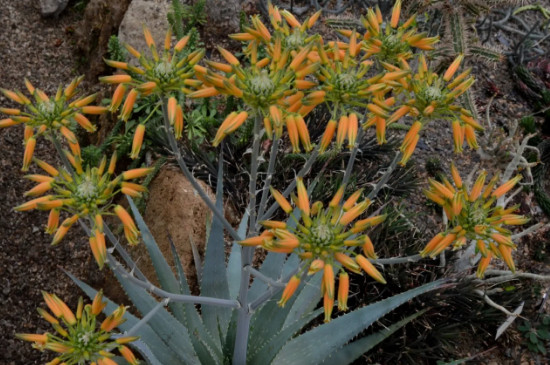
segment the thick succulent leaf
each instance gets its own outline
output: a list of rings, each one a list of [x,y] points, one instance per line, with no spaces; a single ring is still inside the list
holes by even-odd
[[[238,296],[242,271],[241,252],[242,248],[237,242],[233,242],[233,243],[227,265],[227,276],[229,295],[230,299],[236,299]],[[248,224],[249,215],[247,211],[242,218],[237,232],[241,237],[245,237]]]
[[[236,326],[238,315],[238,311],[234,310],[232,313],[231,319],[229,324],[227,333],[225,339],[223,349],[223,353],[224,359],[223,364],[231,364],[233,355],[235,342],[236,338]]]
[[[297,333],[311,321],[323,312],[324,308],[320,308],[310,312],[290,325],[286,326],[275,335],[270,338],[266,338],[262,346],[255,348],[249,346],[250,350],[249,359],[247,363],[251,365],[259,365],[270,364],[273,359],[281,349],[291,338],[291,337]]]
[[[191,329],[190,334],[191,340],[199,358],[202,363],[215,363],[220,362],[223,356],[220,342],[216,341],[208,331],[205,326],[194,304],[190,303],[183,303],[184,313],[184,324],[187,328]],[[191,295],[190,289],[187,282],[181,261],[174,245],[170,241],[171,245],[172,254],[174,258],[175,266],[178,274],[182,293],[187,295]]]
[[[177,320],[166,310],[162,308],[154,315],[148,323],[151,327],[168,346],[173,351],[187,364],[198,364],[200,363],[194,351],[188,330],[182,323]],[[115,276],[136,308],[144,315],[148,313],[158,304],[157,300],[143,289],[130,282],[115,271],[114,272]],[[115,260],[112,256],[109,260]],[[112,264],[118,264],[118,261]]]
[[[260,268],[259,271],[266,275],[274,280],[278,280],[280,278],[283,265],[285,261],[285,255],[283,254],[268,252],[265,259]],[[267,285],[260,280],[254,280],[250,288],[248,297],[251,302],[267,290]]]
[[[229,292],[226,272],[225,259],[225,251],[224,230],[222,222],[214,215],[207,243],[202,274],[201,291],[201,295],[225,299],[229,299]],[[231,309],[214,306],[203,305],[202,308],[203,319],[206,327],[213,336],[217,336],[218,338],[225,337],[231,314]],[[223,213],[223,157],[219,156],[216,196],[216,208]],[[218,330],[222,330],[219,335]]]
[[[147,344],[148,348],[153,350],[152,354],[145,351],[140,351],[147,359],[151,365],[156,365],[176,363],[183,360],[178,357],[176,353],[170,350],[168,346],[161,339],[148,324],[144,324],[139,330],[140,341]],[[92,301],[98,291],[96,290],[74,276],[71,273],[64,271],[86,294]],[[117,327],[123,331],[128,331],[138,323],[140,319],[127,312],[124,314],[125,322]],[[103,311],[107,315],[116,310],[119,306],[107,297],[103,297],[107,304]],[[137,347],[139,351],[139,345]]]
[[[272,364],[275,365],[290,364],[294,365],[299,364],[318,364],[325,360],[328,356],[351,340],[356,335],[389,312],[411,299],[417,296],[442,287],[445,282],[444,280],[439,280],[391,297],[359,309],[335,319],[330,322],[317,327],[295,338],[285,345],[277,355]]]
[[[143,242],[146,247],[154,267],[158,279],[162,289],[175,294],[181,294],[179,284],[168,263],[159,248],[152,234],[131,197],[127,196],[129,204],[141,234]],[[182,303],[170,302],[169,307],[176,318],[183,323],[184,319],[184,315]]]
[[[344,346],[337,350],[326,359],[322,364],[336,364],[343,365],[351,363],[365,353],[369,351],[386,339],[398,330],[421,315],[425,313],[426,309],[412,315],[371,335],[362,338]]]

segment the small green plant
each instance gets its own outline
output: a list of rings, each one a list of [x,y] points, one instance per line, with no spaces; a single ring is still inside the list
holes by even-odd
[[[528,320],[524,320],[522,324],[517,327],[520,332],[521,332],[524,339],[524,343],[531,352],[546,355],[548,351],[548,346],[550,339],[550,315],[545,314],[537,321],[533,323]]]
[[[109,59],[120,62],[126,62],[128,57],[128,53],[125,48],[121,45],[120,41],[116,35],[111,35],[108,41],[107,49],[108,51]]]
[[[168,20],[177,37],[180,38],[189,33],[194,28],[204,25],[207,21],[205,9],[206,5],[206,0],[197,0],[191,5],[182,4],[181,0],[172,0],[172,8],[168,15]]]

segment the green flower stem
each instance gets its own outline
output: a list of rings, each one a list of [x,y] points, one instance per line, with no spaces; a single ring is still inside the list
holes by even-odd
[[[320,145],[317,145],[304,165],[297,174],[296,178],[304,177],[311,167],[319,155],[319,151]],[[275,211],[279,206],[277,202],[274,202],[263,216],[260,217],[259,220],[265,220],[272,216]],[[296,187],[296,179],[293,179],[288,186],[282,193],[283,196],[287,198],[290,194]]]
[[[279,142],[280,139],[274,136],[273,138],[271,151],[270,154],[270,158],[268,166],[267,174],[264,185],[258,211],[258,216],[262,217],[265,211],[266,206],[267,202],[269,188],[271,185],[271,181],[273,176],[278,148]]]
[[[351,152],[347,165],[342,182],[342,186],[344,186],[348,184],[353,168],[357,153],[359,148],[358,148],[364,133],[364,132],[363,128],[359,128],[359,130],[357,136],[356,142]],[[363,123],[359,123],[360,126]]]
[[[281,281],[275,281],[252,267],[252,266],[249,265],[243,268],[244,272],[245,271],[251,272],[249,273],[254,277],[259,279],[265,283],[269,286],[278,287],[285,287],[286,284]]]
[[[172,129],[169,123],[167,115],[167,100],[163,97],[162,105],[164,124],[172,151],[180,168],[193,187],[198,193],[201,198],[213,213],[217,217],[234,240],[239,241],[245,239],[238,234],[227,220],[222,212],[219,211],[211,200],[206,194],[187,167],[185,162],[182,157],[181,153],[173,134]]]
[[[238,314],[233,357],[233,364],[238,365],[242,365],[246,364],[247,350],[250,327],[251,313],[247,305],[250,279],[250,271],[244,268],[251,266],[254,247],[243,247],[241,251],[241,257],[242,267],[239,294],[239,300],[241,307]],[[256,230],[256,190],[257,178],[258,160],[261,137],[260,133],[261,117],[258,111],[255,116],[253,134],[254,136],[251,159],[249,194],[249,199],[248,211],[250,216],[248,236],[254,235]]]
[[[398,152],[394,158],[390,165],[384,173],[382,177],[375,186],[373,190],[371,191],[367,197],[367,199],[372,200],[375,198],[380,191],[386,184],[391,176],[396,167],[398,162],[402,157],[402,153]]]
[[[164,290],[156,286],[151,283],[140,280],[127,271],[116,259],[109,251],[107,254],[108,259],[112,264],[112,269],[117,273],[135,285],[144,289],[160,297],[169,299],[173,302],[187,303],[211,305],[216,306],[237,309],[241,307],[239,302],[236,300],[222,299],[210,297],[188,295],[171,293]]]

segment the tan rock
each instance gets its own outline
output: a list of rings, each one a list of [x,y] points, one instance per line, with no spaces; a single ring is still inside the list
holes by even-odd
[[[152,36],[156,43],[158,49],[160,49],[169,26],[167,15],[169,11],[171,2],[170,0],[132,0],[128,8],[120,25],[118,34],[119,40],[123,43],[127,43],[140,52],[150,57],[150,52],[145,42],[143,32],[143,25],[147,26],[151,32]],[[133,63],[136,60],[132,59]]]
[[[144,218],[162,253],[175,272],[174,260],[167,235],[171,236],[181,261],[188,281],[191,287],[197,289],[197,280],[191,243],[191,239],[202,257],[206,243],[206,222],[211,215],[209,209],[182,173],[174,168],[168,167],[163,169],[151,183],[149,189],[149,196]],[[132,255],[145,275],[151,279],[155,278],[154,268],[144,245],[140,245],[132,250]],[[198,181],[211,198],[214,199],[214,195],[208,185]]]

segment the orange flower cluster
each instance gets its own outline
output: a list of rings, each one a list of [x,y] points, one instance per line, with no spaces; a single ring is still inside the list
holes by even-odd
[[[314,45],[311,38],[306,37],[305,31],[313,26],[320,13],[316,13],[302,25],[287,11],[281,12],[270,4],[270,17],[275,30],[272,35],[258,17],[252,17],[252,27],[244,27],[245,32],[231,35],[233,39],[248,42],[245,50],[246,66],[228,51],[219,46],[218,50],[227,63],[207,61],[210,70],[199,65],[194,68],[198,79],[203,80],[203,88],[189,95],[197,98],[213,96],[219,94],[229,95],[242,99],[254,115],[262,115],[267,136],[271,139],[274,131],[276,136],[280,137],[285,125],[294,151],[298,152],[301,145],[307,152],[312,149],[308,129],[303,118],[314,106],[307,106],[302,103],[308,90],[317,84],[305,79],[317,70],[319,64],[310,60]],[[219,128],[213,143],[215,147],[228,135],[240,127],[248,119],[249,111],[236,111],[228,116]],[[258,47],[264,47],[269,57],[258,59]]]
[[[520,206],[505,208],[495,204],[498,198],[510,191],[522,178],[518,175],[495,189],[499,176],[495,175],[485,186],[486,174],[483,170],[470,190],[463,182],[456,167],[452,164],[451,169],[454,186],[445,177],[442,182],[430,180],[430,189],[424,192],[428,198],[443,208],[450,222],[450,226],[447,230],[436,235],[421,252],[422,256],[434,257],[452,245],[454,249],[458,249],[471,240],[477,240],[476,250],[482,255],[477,272],[478,277],[482,277],[491,260],[495,256],[503,259],[511,270],[515,272],[515,266],[511,254],[516,245],[511,240],[512,233],[502,225],[521,225],[527,223],[529,219],[523,216],[514,214]]]
[[[83,169],[79,156],[75,156],[67,152],[65,153],[75,170],[75,174],[71,175],[64,169],[57,169],[43,161],[35,159],[36,164],[51,176],[36,174],[25,176],[30,180],[39,184],[24,194],[35,198],[15,208],[18,211],[27,211],[33,209],[46,210],[50,211],[46,232],[54,235],[52,245],[58,244],[66,234],[72,225],[80,218],[88,218],[92,223],[92,230],[93,234],[90,238],[90,247],[98,265],[102,268],[106,259],[106,249],[102,216],[109,213],[111,209],[117,215],[124,225],[125,234],[130,244],[138,244],[139,232],[129,213],[120,205],[115,206],[111,202],[114,196],[119,192],[135,197],[140,197],[141,193],[146,191],[145,187],[128,181],[145,176],[151,172],[151,168],[140,168],[124,172],[120,176],[113,178],[117,156],[113,155],[107,167],[107,158],[103,158],[98,167]],[[63,210],[71,215],[60,224],[60,215]]]
[[[170,30],[166,33],[162,52],[159,56],[156,45],[148,28],[144,26],[144,36],[151,53],[152,58],[148,58],[129,45],[125,45],[130,54],[136,58],[140,66],[136,67],[129,63],[106,60],[107,65],[123,71],[124,73],[99,78],[103,82],[118,85],[113,95],[111,104],[109,108],[110,112],[116,112],[124,100],[120,116],[123,121],[127,121],[130,117],[134,106],[139,96],[156,95],[160,98],[169,98],[167,114],[170,122],[174,127],[175,138],[181,138],[183,129],[184,119],[182,107],[177,102],[176,98],[171,95],[175,92],[191,93],[190,87],[197,87],[201,85],[200,81],[192,78],[194,75],[193,68],[202,58],[205,50],[198,50],[188,54],[184,54],[184,49],[189,39],[189,35],[176,42],[171,52],[172,35]],[[137,158],[142,144],[145,132],[145,124],[139,124],[134,135],[131,158]],[[125,94],[129,86],[131,88],[127,95]]]
[[[323,270],[321,292],[324,297],[325,321],[330,321],[336,295],[335,290],[335,271],[340,270],[339,279],[339,289],[337,295],[339,310],[346,310],[349,285],[349,278],[345,269],[358,274],[363,270],[378,282],[385,283],[385,280],[381,274],[367,258],[377,259],[371,239],[364,231],[384,221],[385,215],[374,216],[354,221],[367,210],[371,203],[368,199],[359,202],[363,190],[358,190],[342,203],[345,187],[340,188],[325,209],[320,201],[310,204],[305,185],[301,179],[297,179],[297,196],[295,203],[301,214],[298,222],[293,214],[293,209],[289,201],[279,192],[272,188],[272,195],[284,211],[297,221],[296,227],[291,226],[281,221],[264,221],[260,223],[267,229],[261,235],[239,242],[244,246],[260,246],[272,252],[285,253],[296,253],[304,262],[309,275]],[[278,304],[284,306],[300,284],[301,272],[290,279]],[[355,254],[352,249],[361,245],[364,254]]]
[[[71,101],[76,95],[78,86],[82,80],[83,76],[74,79],[64,90],[60,85],[54,98],[50,98],[42,91],[36,88],[25,78],[25,84],[34,101],[32,101],[19,91],[0,90],[7,98],[23,106],[23,109],[7,108],[0,108],[0,113],[9,114],[9,118],[0,120],[0,128],[21,124],[25,125],[24,139],[25,149],[22,171],[27,171],[32,160],[36,143],[37,136],[57,132],[64,136],[75,155],[80,155],[80,151],[76,137],[71,128],[71,123],[75,121],[88,132],[93,132],[97,129],[84,114],[102,114],[108,110],[104,107],[88,105],[96,100],[95,94],[79,98]]]
[[[471,113],[455,103],[458,98],[470,88],[474,81],[473,77],[469,77],[470,69],[453,78],[463,59],[462,55],[457,57],[442,76],[440,76],[429,70],[423,54],[419,59],[419,65],[418,72],[414,75],[409,74],[402,78],[396,80],[396,85],[404,95],[408,95],[408,99],[400,107],[394,108],[395,101],[393,97],[384,100],[375,98],[369,106],[371,116],[364,125],[365,129],[376,124],[378,141],[382,144],[385,140],[385,129],[389,125],[408,115],[415,119],[404,139],[400,148],[403,155],[400,164],[404,165],[409,160],[415,149],[420,137],[419,133],[424,126],[434,120],[450,120],[452,127],[455,152],[461,152],[465,140],[472,149],[478,148],[475,130],[483,130],[482,126],[474,120]],[[383,64],[389,72],[383,77],[393,74],[401,74],[404,70],[389,64]],[[408,65],[403,66],[408,69]]]
[[[361,43],[362,48],[365,52],[364,58],[375,58],[377,61],[395,64],[401,63],[413,56],[413,48],[424,50],[434,50],[433,45],[439,41],[438,37],[427,37],[425,33],[418,33],[414,26],[415,20],[415,15],[400,25],[400,17],[402,1],[398,0],[393,7],[390,22],[385,24],[381,12],[379,8],[368,10],[366,17],[362,18],[362,22],[366,30]],[[353,31],[345,30],[340,32],[344,35],[350,37]]]
[[[98,291],[92,303],[84,306],[82,296],[79,300],[76,314],[59,298],[54,294],[42,292],[45,301],[52,314],[41,308],[38,309],[39,314],[54,327],[57,334],[46,333],[42,334],[15,334],[19,339],[33,342],[33,347],[42,351],[49,350],[59,354],[55,359],[47,363],[47,365],[69,364],[116,365],[112,351],[116,348],[129,364],[135,365],[139,363],[127,344],[138,339],[137,337],[120,337],[113,341],[111,332],[125,321],[124,316],[126,310],[125,306],[120,306],[97,327],[97,316],[102,312],[106,305],[102,300],[102,293]]]

